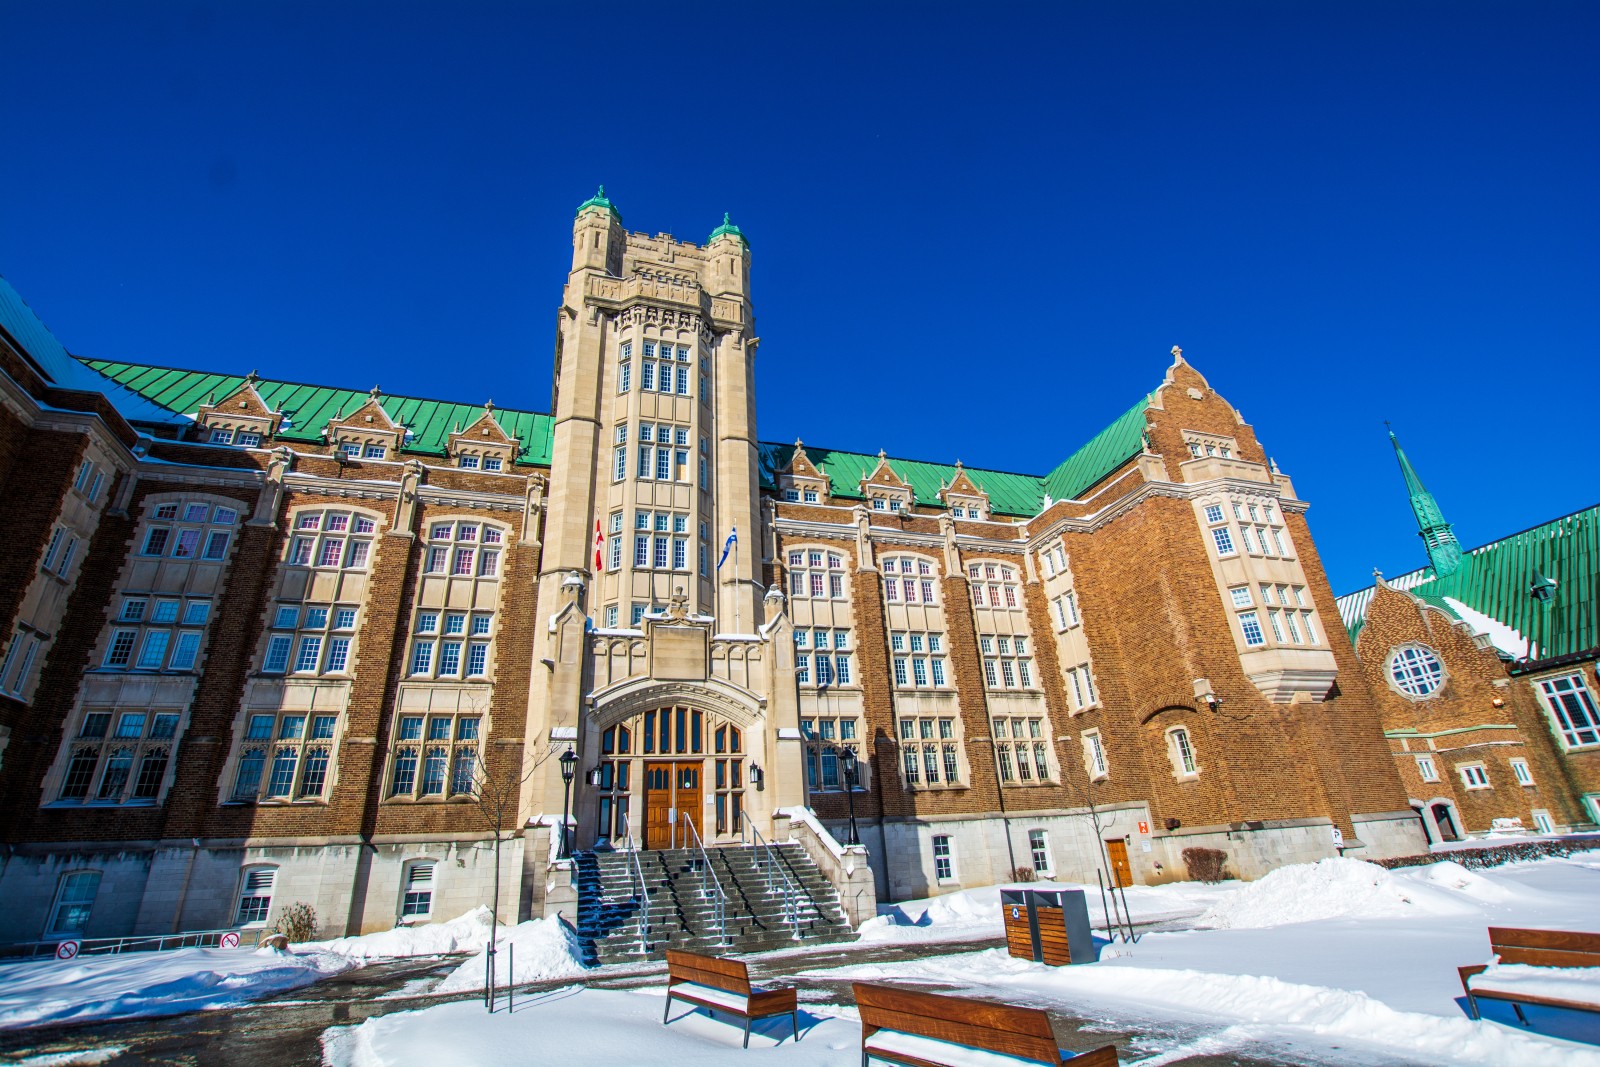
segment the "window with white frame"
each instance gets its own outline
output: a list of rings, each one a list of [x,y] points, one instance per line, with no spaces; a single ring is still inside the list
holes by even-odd
[[[1219,556],[1231,556],[1237,553],[1232,530],[1227,521],[1223,506],[1214,504],[1205,506],[1203,512],[1207,530],[1214,546]]]
[[[1539,680],[1538,688],[1566,748],[1600,744],[1600,716],[1595,699],[1582,674],[1575,674]]]
[[[1047,830],[1042,829],[1031,829],[1028,834],[1030,858],[1033,869],[1038,876],[1049,876],[1053,870]]]
[[[1458,765],[1457,770],[1466,789],[1487,789],[1492,788],[1484,765],[1480,763]]]
[[[353,647],[360,607],[353,603],[279,603],[271,606],[270,623],[260,671],[264,674],[277,674],[346,676],[351,673]]]
[[[796,628],[795,633],[797,682],[801,685],[823,688],[836,685],[844,686],[854,684],[851,657],[852,644],[849,628]]]
[[[679,512],[657,511],[637,511],[634,516],[634,548],[633,569],[645,569],[685,571],[689,569],[689,515]]]
[[[303,711],[247,712],[229,801],[237,803],[319,801],[326,798],[335,752],[338,716],[334,714],[314,714]]]
[[[430,521],[422,569],[425,575],[441,575],[464,578],[496,578],[500,576],[507,533],[504,528],[477,520]]]
[[[1414,644],[1399,647],[1392,651],[1387,662],[1387,670],[1391,683],[1403,694],[1417,698],[1429,697],[1439,689],[1443,680],[1443,666],[1436,653],[1430,648]]]
[[[36,630],[24,623],[19,624],[6,648],[4,659],[0,661],[0,691],[21,699],[31,677],[43,639]]]
[[[843,790],[845,786],[839,752],[845,749],[855,751],[859,758],[859,720],[853,716],[829,715],[819,716],[805,715],[800,720],[800,729],[805,748],[807,783],[812,792]],[[865,767],[858,762],[856,785],[858,789],[864,786],[862,771]]]
[[[1102,738],[1098,730],[1089,730],[1082,733],[1081,737],[1084,753],[1085,770],[1090,779],[1097,781],[1108,776],[1108,764]]]
[[[71,803],[123,804],[148,804],[156,802],[166,781],[181,716],[175,711],[134,711],[90,708],[84,712],[75,735],[69,742],[67,760],[56,801]]]
[[[937,575],[932,561],[921,556],[887,557],[882,564],[885,598],[888,603],[923,604],[933,605],[937,603],[936,581]]]
[[[973,606],[1004,610],[1009,609],[1020,610],[1022,606],[1021,592],[1015,568],[1009,565],[992,563],[974,563],[967,566]]]
[[[1516,782],[1523,786],[1534,786],[1535,784],[1529,764],[1526,759],[1514,758],[1509,760],[1509,764]]]
[[[1535,825],[1536,832],[1543,835],[1550,835],[1555,833],[1555,826],[1548,811],[1539,809],[1534,809],[1531,814]]]
[[[693,477],[690,465],[690,433],[689,428],[662,423],[642,422],[638,428],[637,461],[636,474],[637,478],[666,482],[690,483]]]
[[[979,638],[986,687],[992,689],[1032,689],[1034,685],[1033,661],[1029,653],[1028,638],[1023,635],[983,634]]]
[[[476,787],[482,719],[480,714],[420,715],[401,714],[396,716],[394,741],[391,752],[387,794],[388,799],[433,800],[471,796]]]
[[[1225,459],[1232,458],[1236,450],[1236,446],[1232,438],[1218,436],[1191,431],[1185,431],[1184,436],[1186,446],[1192,458],[1216,457]]]
[[[1419,755],[1415,757],[1417,769],[1421,780],[1425,782],[1439,782],[1439,775],[1433,757],[1428,755]]]
[[[959,725],[953,716],[902,716],[899,720],[899,736],[904,777],[907,786],[957,786],[962,782],[959,748]]]
[[[101,880],[101,871],[71,871],[61,875],[44,933],[45,938],[79,938],[86,931]]]
[[[1058,631],[1064,631],[1081,624],[1081,617],[1075,592],[1070,590],[1052,599],[1052,609]]]
[[[270,913],[277,869],[273,867],[248,867],[242,873],[238,903],[234,924],[244,926],[264,926]]]
[[[897,688],[943,688],[950,684],[947,674],[943,635],[936,633],[905,631],[891,631],[890,636],[891,665],[894,684]]]
[[[1167,731],[1168,752],[1175,774],[1181,778],[1196,777],[1199,772],[1194,749],[1189,733],[1185,727],[1174,727]]]
[[[80,467],[73,488],[91,504],[97,502],[107,473],[94,460],[86,459]]]
[[[402,882],[403,887],[400,916],[402,922],[427,919],[431,917],[436,862],[432,860],[415,860],[405,865]]]
[[[641,391],[687,396],[691,394],[691,356],[689,347],[665,342],[645,341],[640,345],[642,358],[639,362],[639,382]],[[626,367],[624,363],[624,373],[619,380],[619,392],[628,391]],[[631,355],[632,346],[630,342],[623,346]]]
[[[1238,525],[1240,538],[1248,554],[1256,556],[1289,558],[1293,556],[1292,546],[1274,505],[1267,503],[1247,503],[1235,501],[1230,503],[1231,512]]]
[[[955,856],[952,836],[947,835],[936,835],[931,839],[935,878],[938,883],[947,883],[955,880]]]
[[[791,598],[828,599],[843,599],[846,595],[844,560],[841,552],[821,548],[790,549],[786,555],[789,572],[789,590]]]
[[[1259,583],[1261,602],[1266,606],[1273,639],[1279,644],[1314,645],[1319,643],[1310,603],[1305,586],[1278,583]],[[1249,587],[1238,587],[1244,589],[1247,596]]]
[[[1051,763],[1048,725],[1042,716],[997,716],[991,719],[1000,778],[1003,783],[1018,782],[1024,784],[1052,782],[1055,777]]]
[[[412,678],[479,679],[488,677],[491,663],[490,649],[494,634],[494,613],[485,611],[472,612],[433,608],[420,608],[415,613],[411,646],[407,662],[407,675]]]
[[[1068,691],[1072,699],[1073,711],[1084,711],[1096,705],[1098,700],[1089,663],[1084,663],[1064,670]]]

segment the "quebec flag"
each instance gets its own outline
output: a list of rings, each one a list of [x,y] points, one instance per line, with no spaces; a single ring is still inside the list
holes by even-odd
[[[717,565],[719,572],[723,564],[727,559],[730,551],[737,542],[737,529],[735,524],[731,529],[730,533],[725,542],[722,553]]]

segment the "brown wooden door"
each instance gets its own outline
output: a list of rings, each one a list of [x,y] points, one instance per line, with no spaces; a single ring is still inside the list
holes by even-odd
[[[1108,839],[1105,843],[1115,885],[1125,887],[1132,885],[1131,867],[1129,861],[1126,841],[1122,839]]]
[[[700,761],[676,763],[675,782],[675,799],[678,847],[692,847],[695,843],[683,823],[688,822],[692,824],[696,833],[703,837],[702,816],[702,765]]]
[[[672,826],[669,820],[669,814],[673,806],[672,793],[674,764],[663,762],[645,763],[644,773],[645,825],[645,849],[663,849],[672,847]]]

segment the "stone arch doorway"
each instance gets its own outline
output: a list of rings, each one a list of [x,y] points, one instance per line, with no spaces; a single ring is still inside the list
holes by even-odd
[[[1431,814],[1421,802],[1413,800],[1408,803],[1416,816],[1424,833],[1426,842],[1430,847],[1439,842],[1438,830],[1432,819]]]
[[[1452,842],[1462,840],[1463,836],[1453,804],[1444,800],[1437,800],[1429,806],[1428,811],[1438,830],[1438,839],[1442,842]]]
[[[593,833],[595,842],[620,846],[625,840],[645,849],[665,849],[738,842],[745,830],[748,747],[750,739],[742,725],[692,702],[664,704],[615,721],[599,732],[599,760],[593,772]]]

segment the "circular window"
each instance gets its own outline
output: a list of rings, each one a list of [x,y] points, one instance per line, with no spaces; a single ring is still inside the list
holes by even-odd
[[[1406,646],[1396,650],[1389,661],[1390,677],[1396,687],[1405,694],[1416,697],[1425,697],[1434,693],[1442,683],[1443,670],[1441,662],[1432,650],[1421,646]]]

